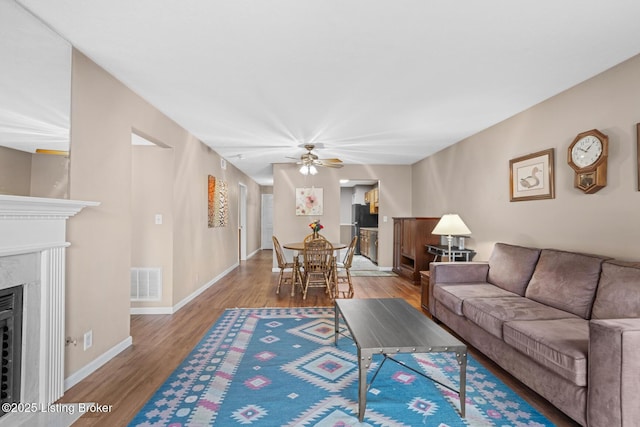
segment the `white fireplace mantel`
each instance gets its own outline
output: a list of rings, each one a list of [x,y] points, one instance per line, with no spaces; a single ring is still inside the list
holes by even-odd
[[[0,195],[0,288],[22,285],[25,293],[23,309],[23,343],[22,366],[29,369],[22,369],[21,402],[37,403],[47,405],[58,399],[64,393],[65,289],[65,248],[70,245],[66,240],[66,221],[86,207],[99,206],[97,202],[4,195]],[[15,425],[16,420],[4,415],[0,424]]]
[[[97,206],[100,202],[69,200],[6,195],[0,195],[0,252],[0,256],[37,252],[44,249],[54,247],[67,246],[66,239],[66,220],[80,212],[84,207]]]
[[[7,195],[0,195],[0,219],[66,219],[78,213],[85,207],[90,206],[98,206],[99,202],[92,202],[62,199],[43,198]]]

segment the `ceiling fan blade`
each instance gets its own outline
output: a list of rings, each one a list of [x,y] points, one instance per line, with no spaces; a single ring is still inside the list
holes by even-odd
[[[327,163],[342,163],[342,160],[341,160],[337,158],[330,158],[326,159],[318,159],[322,162]]]
[[[343,164],[339,163],[327,163],[319,162],[315,164],[322,167],[337,168],[342,168],[343,166]]]

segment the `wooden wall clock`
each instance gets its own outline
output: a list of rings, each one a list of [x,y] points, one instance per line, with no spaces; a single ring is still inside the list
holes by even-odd
[[[574,186],[582,191],[586,194],[593,194],[607,185],[608,136],[595,129],[578,134],[568,148],[568,165],[573,168],[575,173],[574,180]]]

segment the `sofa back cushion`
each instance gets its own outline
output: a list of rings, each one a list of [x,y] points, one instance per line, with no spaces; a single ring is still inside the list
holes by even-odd
[[[505,244],[506,243],[496,243],[489,259],[489,269],[487,277],[487,281],[492,284],[508,291],[512,292],[521,296],[525,296],[525,290],[531,278],[540,254],[540,249],[530,248]]]
[[[526,292],[526,297],[547,305],[575,314],[585,319],[589,319],[601,271],[601,266],[605,258],[595,256],[548,249],[541,251],[540,258]]]
[[[608,261],[602,264],[602,271],[595,300],[593,305],[592,318],[604,319],[623,318],[640,318],[640,263],[629,263],[617,261]]]

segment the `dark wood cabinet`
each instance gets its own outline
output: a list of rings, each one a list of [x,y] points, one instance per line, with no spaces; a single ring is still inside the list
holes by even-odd
[[[437,217],[408,217],[404,218],[396,217],[394,221],[393,269],[395,273],[410,280],[416,285],[420,285],[420,271],[425,271],[429,270],[429,264],[434,258],[433,254],[428,253],[426,249],[426,245],[436,245],[440,243],[440,236],[431,234],[432,231],[440,219]]]

